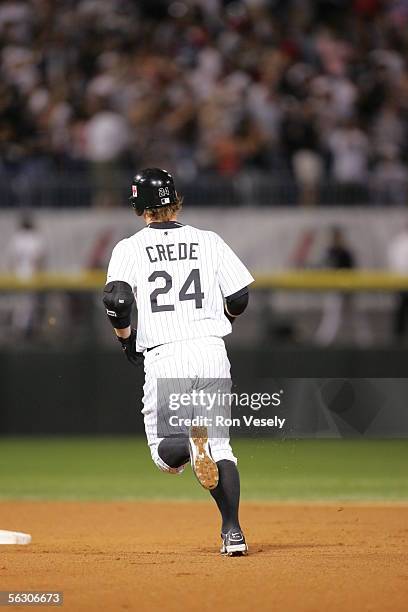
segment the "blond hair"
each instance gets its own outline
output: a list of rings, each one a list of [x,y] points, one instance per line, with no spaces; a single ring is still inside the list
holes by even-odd
[[[168,205],[156,208],[148,209],[144,212],[148,217],[150,222],[165,222],[171,220],[182,208],[183,198],[177,194],[176,202]]]

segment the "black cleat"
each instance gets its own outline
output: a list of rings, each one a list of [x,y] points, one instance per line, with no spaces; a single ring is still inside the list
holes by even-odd
[[[221,554],[229,556],[242,556],[248,554],[248,547],[246,543],[245,538],[241,530],[237,528],[232,528],[225,534],[221,534],[222,542],[222,546],[220,550]]]

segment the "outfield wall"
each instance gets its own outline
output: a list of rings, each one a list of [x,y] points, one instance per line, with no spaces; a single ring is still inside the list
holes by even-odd
[[[252,271],[260,273],[267,273],[296,266],[312,266],[321,264],[328,238],[328,229],[335,225],[343,228],[347,239],[355,254],[358,266],[366,268],[387,268],[387,249],[396,234],[407,224],[408,216],[404,208],[328,208],[306,209],[243,207],[237,209],[224,207],[202,208],[190,208],[186,205],[181,218],[182,222],[217,232],[234,248]],[[35,218],[46,245],[46,270],[57,272],[66,271],[74,272],[89,268],[105,267],[115,243],[144,227],[144,222],[129,209],[105,211],[88,209],[36,211]],[[10,238],[15,230],[18,216],[15,210],[0,211],[0,243],[6,248]],[[8,270],[7,257],[0,258],[0,273]]]
[[[289,349],[248,351],[233,348],[230,353],[235,391],[251,393],[283,390],[283,401],[278,410],[268,408],[255,412],[258,418],[278,414],[287,420],[282,431],[265,429],[236,431],[237,435],[271,435],[283,437],[361,437],[408,437],[408,363],[406,350]],[[144,430],[140,413],[143,379],[143,370],[131,367],[117,352],[85,350],[68,352],[53,352],[34,350],[26,352],[0,352],[0,434],[99,434],[140,433]]]

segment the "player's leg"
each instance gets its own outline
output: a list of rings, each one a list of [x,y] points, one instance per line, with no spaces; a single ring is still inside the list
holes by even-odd
[[[210,492],[216,503],[221,514],[222,520],[221,532],[225,534],[232,529],[240,530],[239,515],[240,489],[240,479],[237,465],[232,461],[224,459],[217,462],[219,474],[219,482],[216,488],[210,491]]]
[[[227,438],[211,438],[211,452],[218,468],[219,480],[217,487],[211,490],[210,493],[215,501],[220,512],[221,516],[221,535],[223,542],[221,552],[230,555],[241,554],[245,554],[248,549],[240,524],[239,517],[240,491],[240,480],[237,462]]]
[[[169,398],[173,392],[179,394],[188,391],[188,380],[183,378],[184,371],[178,348],[174,343],[164,345],[147,353],[144,360],[145,380],[143,401],[144,407],[142,411],[144,415],[145,432],[153,461],[162,471],[173,474],[183,472],[185,464],[190,460],[188,437],[188,430],[184,428],[170,427],[169,422]]]
[[[248,548],[239,520],[240,486],[240,482],[239,473],[235,462],[228,459],[222,459],[217,462],[219,477],[219,481],[217,487],[210,492],[216,503],[222,517],[221,534],[222,542],[221,553],[230,556],[238,556],[247,554]]]
[[[233,453],[229,439],[229,428],[225,426],[213,426],[209,430],[209,437],[210,453],[218,469],[218,485],[214,488],[210,489],[210,493],[214,499],[221,514],[221,531],[223,542],[221,552],[231,555],[246,553],[248,549],[239,523],[240,481],[236,458]],[[195,353],[197,361],[197,370],[200,375],[200,386],[208,395],[220,392],[226,396],[231,392],[230,365],[223,341],[213,339],[201,342]],[[226,404],[218,404],[218,409],[212,409],[213,423],[216,413],[225,417],[230,417],[230,405],[228,401]],[[221,400],[219,394],[217,400]]]
[[[179,468],[190,461],[189,441],[187,436],[181,437],[171,436],[171,435],[161,440],[158,446],[158,453],[163,462],[165,462],[170,468]]]

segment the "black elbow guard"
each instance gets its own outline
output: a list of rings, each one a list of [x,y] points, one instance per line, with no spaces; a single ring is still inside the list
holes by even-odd
[[[225,301],[225,313],[227,317],[230,321],[244,312],[248,304],[249,299],[249,295],[248,288],[246,287],[232,295],[227,297]]]
[[[130,325],[132,308],[135,300],[131,286],[127,283],[122,281],[113,281],[106,284],[103,295],[103,302],[106,308],[107,315],[112,325],[116,329],[124,329]]]

